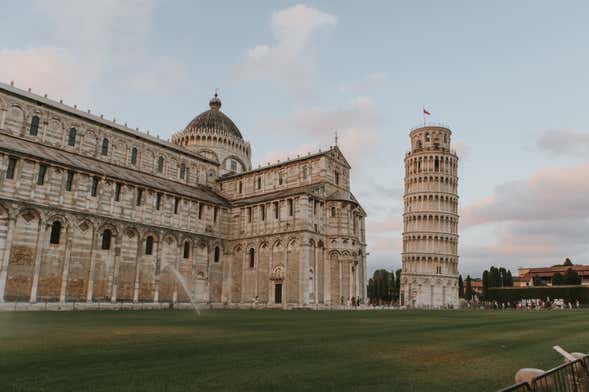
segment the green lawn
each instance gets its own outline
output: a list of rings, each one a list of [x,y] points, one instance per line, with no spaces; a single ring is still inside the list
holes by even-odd
[[[556,343],[571,351],[589,351],[589,311],[547,311],[539,312],[505,311],[206,311],[200,316],[191,311],[165,311],[122,311],[0,313],[0,391],[198,391],[231,390],[294,391],[304,390],[325,391],[363,390],[370,391],[478,391],[493,390],[511,383],[515,371],[521,367],[551,368],[562,360],[551,348]]]

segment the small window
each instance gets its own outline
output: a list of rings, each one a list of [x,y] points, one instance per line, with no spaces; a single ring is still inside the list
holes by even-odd
[[[97,195],[98,186],[99,182],[99,178],[97,177],[93,177],[92,182],[91,191],[91,195],[92,197],[96,197]]]
[[[317,213],[318,208],[317,208],[319,203],[318,202],[316,199],[313,203],[313,214],[316,215]]]
[[[62,225],[60,221],[54,221],[51,226],[50,241],[51,244],[59,244]]]
[[[261,177],[258,177],[257,180],[257,189],[261,189],[261,184],[262,180],[261,182]]]
[[[198,219],[202,219],[203,213],[203,209],[204,205],[203,204],[199,204],[198,215]]]
[[[336,185],[339,185],[339,174],[336,170],[335,175],[335,181]]]
[[[136,206],[141,206],[142,200],[143,190],[138,188],[137,190],[136,199]]]
[[[14,178],[17,161],[17,158],[13,157],[9,157],[8,162],[8,166],[6,172],[6,179],[12,179]]]
[[[188,259],[190,256],[190,245],[188,241],[187,240],[184,244],[183,253],[183,257],[184,259]]]
[[[157,166],[157,172],[159,173],[163,173],[164,162],[164,158],[163,157],[159,157],[158,159]]]
[[[282,173],[280,173],[279,176],[279,185],[282,185],[283,184],[283,180]]]
[[[148,255],[152,255],[153,251],[153,238],[152,236],[148,236],[146,239],[145,248],[145,254]]]
[[[303,179],[307,179],[308,174],[307,172],[307,168],[305,165],[303,168]]]
[[[32,136],[37,136],[38,132],[39,124],[40,120],[38,116],[36,116],[36,115],[32,117],[29,130],[29,134]]]
[[[174,214],[178,214],[178,210],[180,201],[180,198],[176,197],[175,196],[174,205]]]
[[[157,193],[156,198],[156,210],[160,210],[161,208],[161,199],[162,195],[161,193]]]
[[[39,169],[37,181],[37,185],[44,185],[46,173],[47,171],[47,166],[42,164],[39,167]]]
[[[333,207],[331,209],[331,217],[336,217],[336,209],[337,208]]]
[[[132,165],[136,165],[137,163],[137,156],[138,152],[136,147],[133,147],[131,153],[131,163]]]
[[[265,221],[265,217],[266,213],[265,209],[265,205],[261,205],[260,208],[260,215],[261,221]]]
[[[68,136],[68,145],[71,146],[75,146],[76,141],[76,137],[77,131],[74,127],[70,128]]]
[[[121,188],[121,184],[120,183],[116,183],[115,188],[115,200],[116,202],[120,201]]]
[[[247,208],[248,218],[248,223],[251,223],[252,221],[252,208],[250,207]]]
[[[231,170],[232,171],[236,172],[237,170],[237,162],[235,160],[231,160],[230,162],[230,166]]]
[[[288,199],[289,216],[291,216],[291,218],[294,214],[294,204],[292,199]]]
[[[219,212],[219,208],[218,207],[214,207],[214,215],[213,219],[214,223],[217,223],[218,219]]]
[[[280,211],[279,204],[278,202],[274,202],[274,211],[275,219],[278,220],[280,216]]]
[[[186,173],[186,167],[184,163],[183,162],[180,166],[179,175],[180,175],[180,179],[185,179]]]
[[[437,173],[438,172],[440,168],[440,162],[438,157],[436,157],[434,163],[434,167],[435,165],[434,169]]]
[[[255,264],[255,251],[252,247],[249,251],[249,266],[250,268],[254,268]]]
[[[220,249],[217,245],[214,250],[214,262],[217,263],[219,262],[220,258]]]
[[[72,186],[74,177],[74,172],[72,171],[67,171],[67,175],[66,180],[65,190],[69,192],[70,191],[72,190]]]
[[[102,250],[109,250],[111,246],[111,241],[112,233],[110,229],[106,229],[103,231],[102,238],[102,242],[101,246]]]
[[[102,142],[101,153],[103,156],[107,156],[108,155],[109,141],[107,138],[104,138]]]
[[[239,194],[241,194],[243,190],[243,185],[241,181],[240,181],[238,186],[238,190]]]

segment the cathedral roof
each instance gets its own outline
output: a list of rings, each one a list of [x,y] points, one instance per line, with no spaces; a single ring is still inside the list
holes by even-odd
[[[184,131],[211,130],[217,130],[224,131],[242,140],[243,138],[238,128],[231,119],[220,110],[222,103],[216,92],[210,101],[209,104],[210,109],[196,116],[186,127]]]

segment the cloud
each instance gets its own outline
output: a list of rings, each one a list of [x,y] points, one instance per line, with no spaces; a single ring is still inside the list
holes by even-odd
[[[466,226],[482,224],[491,222],[514,221],[530,221],[568,219],[576,218],[580,216],[589,216],[589,204],[586,199],[589,192],[589,182],[586,177],[589,172],[589,161],[572,167],[547,167],[533,174],[529,179],[509,182],[496,187],[492,196],[473,203],[462,210],[462,223]]]
[[[542,149],[558,155],[575,155],[585,157],[589,156],[589,133],[572,130],[562,130],[551,130],[544,132],[538,141],[538,146]]]
[[[89,68],[67,49],[52,47],[40,47],[25,49],[0,49],[0,74],[6,83],[14,81],[16,86],[25,89],[30,88],[35,92],[39,94],[47,93],[56,98],[62,98],[76,102],[87,100],[90,95],[90,88],[96,77],[93,67]]]
[[[542,265],[548,263],[555,263],[566,257],[589,257],[589,243],[586,238],[589,231],[589,204],[586,199],[589,192],[589,183],[587,175],[589,171],[589,161],[572,167],[547,167],[536,172],[527,179],[509,182],[496,187],[492,195],[484,199],[470,204],[461,211],[461,226],[464,227],[461,240],[461,269],[468,268],[470,272],[475,272],[474,267],[487,267],[492,264],[501,264],[511,268],[517,265]],[[481,238],[480,234],[475,231],[491,228],[490,237],[494,240],[489,244],[479,245],[468,240],[472,233],[476,233],[473,238]]]
[[[306,86],[313,69],[313,62],[309,52],[317,32],[335,27],[338,19],[333,15],[302,4],[299,4],[274,13],[269,21],[275,43],[271,44],[260,44],[248,50],[241,65],[241,73],[246,77],[268,77],[286,84],[290,88],[299,92]]]

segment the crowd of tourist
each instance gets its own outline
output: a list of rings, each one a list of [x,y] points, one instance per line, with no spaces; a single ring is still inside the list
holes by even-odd
[[[545,300],[538,298],[532,299],[523,299],[516,302],[506,301],[508,302],[490,301],[468,301],[467,303],[469,308],[496,309],[506,309],[529,310],[543,310],[566,309],[580,308],[581,304],[578,300],[574,301],[567,301],[560,298],[554,299],[546,298]]]

